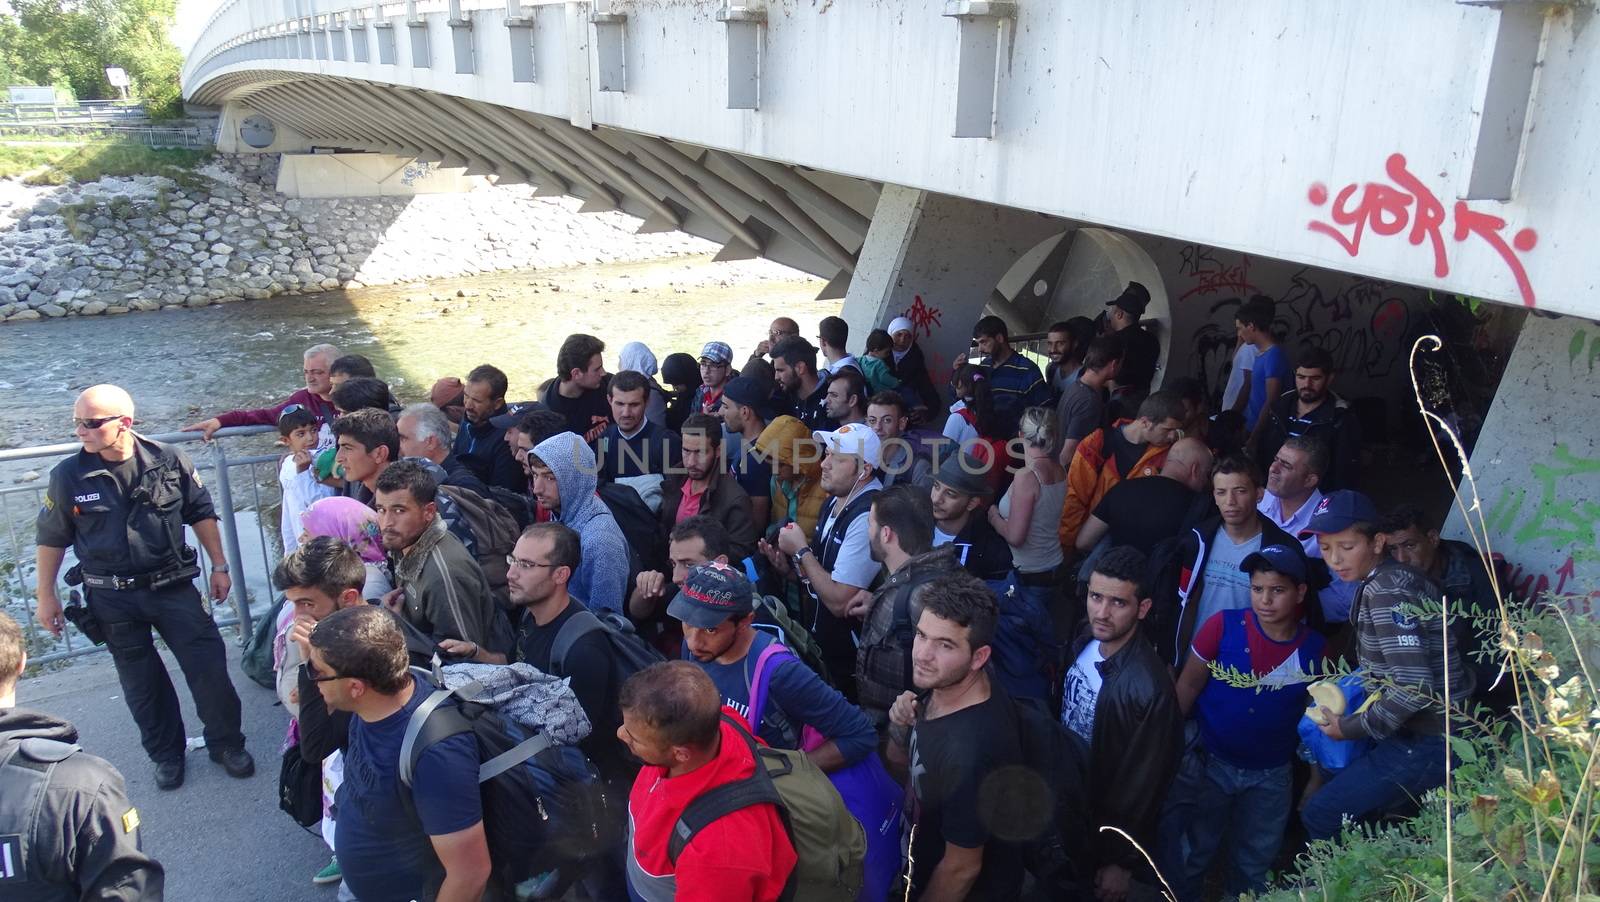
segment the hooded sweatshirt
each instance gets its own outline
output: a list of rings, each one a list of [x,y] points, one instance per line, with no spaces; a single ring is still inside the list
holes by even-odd
[[[582,438],[569,431],[552,436],[534,447],[533,452],[554,473],[561,499],[557,520],[579,533],[582,560],[569,583],[569,591],[593,610],[623,611],[630,569],[630,555],[625,536],[609,509],[596,493],[598,468],[594,452]]]
[[[20,862],[11,856],[22,850],[8,843],[2,865],[21,866],[21,874],[3,881],[6,887],[0,896],[11,902],[65,902],[69,900],[161,900],[164,890],[164,867],[139,849],[138,814],[127,798],[123,777],[106,761],[80,750],[56,764],[43,796],[37,818],[27,823],[14,822],[9,815],[19,814],[12,807],[0,802],[0,835],[23,834],[22,847],[28,849]],[[69,723],[42,712],[19,708],[0,709],[0,762],[15,754],[13,744],[31,737],[72,744],[77,742],[78,731]],[[0,786],[0,796],[21,791],[16,786]]]

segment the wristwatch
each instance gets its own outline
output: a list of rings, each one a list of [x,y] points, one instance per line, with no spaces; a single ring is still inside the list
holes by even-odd
[[[813,549],[808,545],[804,546],[793,555],[794,559],[798,562],[808,555],[813,554]]]
[[[216,573],[225,574],[229,573],[229,566],[225,563],[220,563],[218,564],[213,564],[210,569],[212,573]]]

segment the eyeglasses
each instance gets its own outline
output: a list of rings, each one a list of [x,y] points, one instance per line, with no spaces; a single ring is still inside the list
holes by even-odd
[[[98,429],[110,422],[121,419],[121,415],[114,415],[105,417],[89,418],[80,418],[74,417],[73,422],[75,427],[80,427],[91,430]]]
[[[552,568],[558,565],[547,563],[539,563],[518,558],[513,555],[508,554],[505,559],[509,569],[523,569]]]
[[[337,674],[327,675],[323,675],[316,671],[310,661],[305,661],[300,664],[300,673],[309,681],[316,683],[326,682],[347,677]]]

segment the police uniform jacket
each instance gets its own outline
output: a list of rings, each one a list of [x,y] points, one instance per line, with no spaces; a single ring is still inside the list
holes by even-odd
[[[10,902],[64,902],[82,900],[117,900],[160,902],[164,889],[164,868],[140,849],[138,813],[127,799],[123,777],[107,761],[79,750],[66,754],[78,737],[73,725],[40,712],[15,708],[0,710],[0,848],[0,897]],[[45,758],[66,755],[55,762],[40,797],[31,778],[51,765],[27,754],[31,744],[47,751]]]
[[[104,457],[82,450],[55,466],[37,522],[37,545],[72,548],[86,573],[127,578],[168,570],[177,564],[183,525],[218,518],[211,499],[186,455],[171,446],[136,435],[133,459],[135,471],[125,494]]]

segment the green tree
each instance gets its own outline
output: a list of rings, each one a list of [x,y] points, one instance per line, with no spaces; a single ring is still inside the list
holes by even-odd
[[[178,78],[182,57],[167,35],[175,15],[175,0],[12,0],[12,15],[0,15],[0,73],[9,79],[8,83],[65,84],[79,99],[107,99],[119,97],[119,91],[108,83],[103,70],[114,65],[125,69],[131,78],[131,94],[145,102],[153,115],[159,118],[182,115]]]

